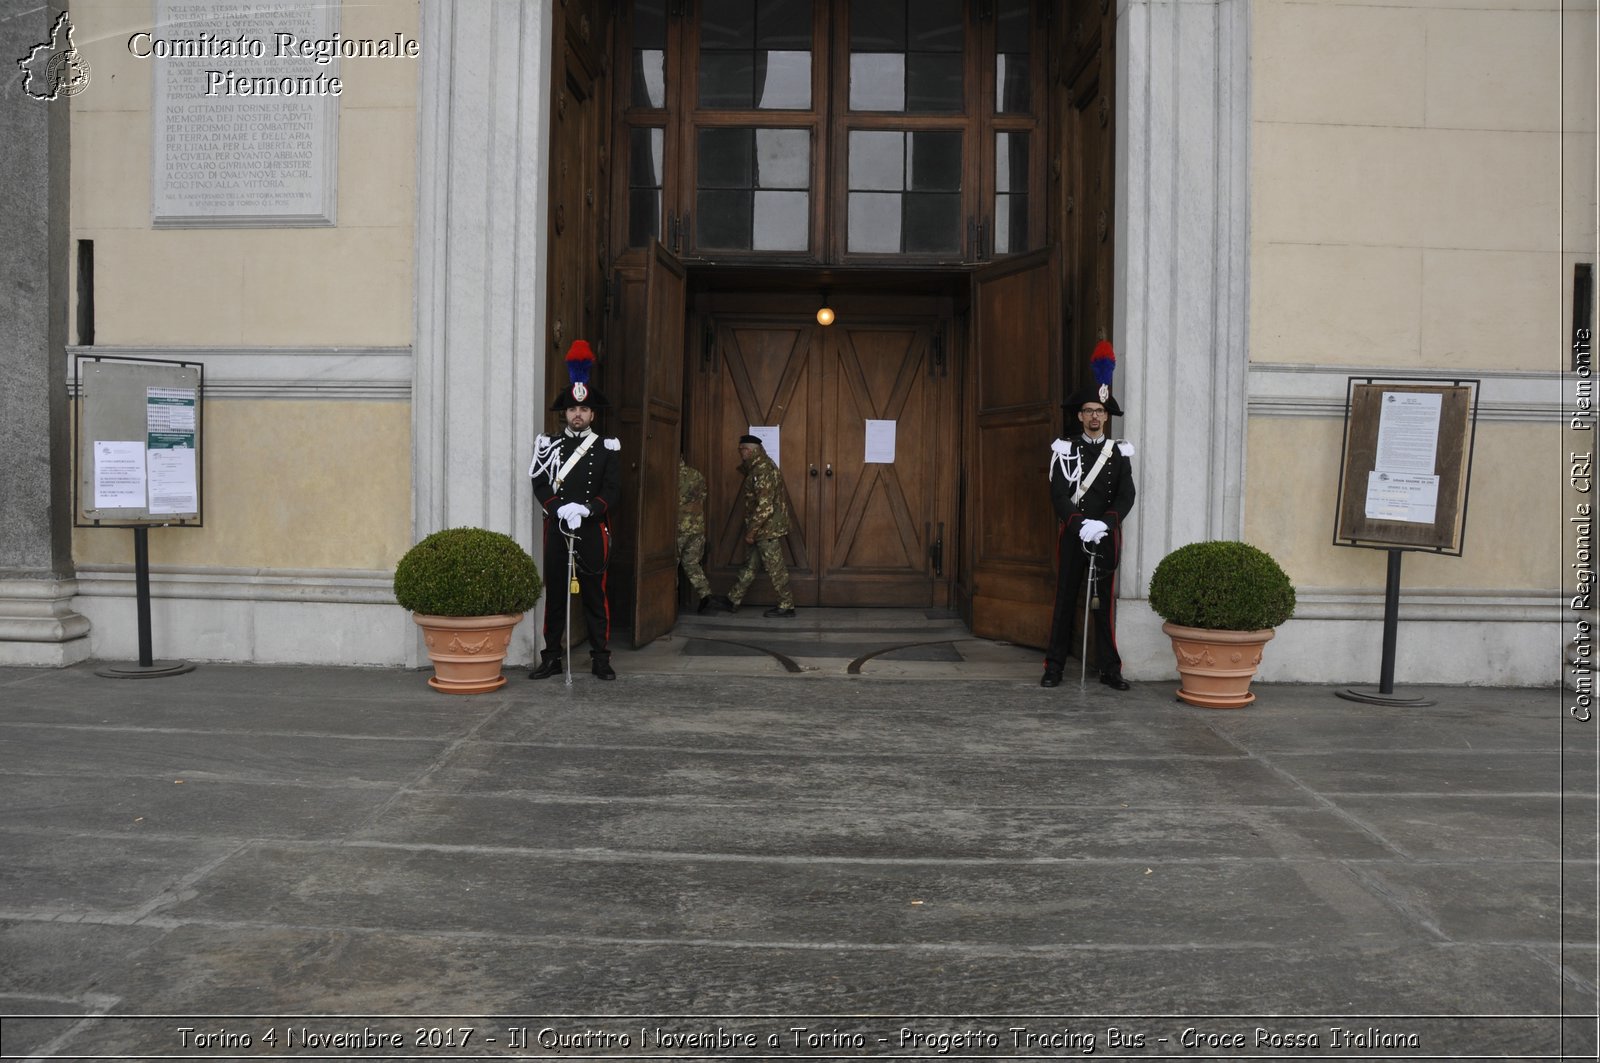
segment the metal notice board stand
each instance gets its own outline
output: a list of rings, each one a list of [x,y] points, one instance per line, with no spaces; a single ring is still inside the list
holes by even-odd
[[[129,528],[133,530],[139,662],[97,668],[97,675],[113,678],[145,678],[178,675],[195,669],[191,662],[153,659],[148,531],[151,527],[196,528],[203,526],[203,368],[199,363],[80,354],[74,361],[76,395],[74,504],[75,528]]]
[[[1389,706],[1417,707],[1435,704],[1426,698],[1396,692],[1394,678],[1398,633],[1401,557],[1406,550],[1460,557],[1462,550],[1480,381],[1372,377],[1348,379],[1344,437],[1333,545],[1386,550],[1388,555],[1379,688],[1373,690],[1351,688],[1334,692],[1343,699]]]

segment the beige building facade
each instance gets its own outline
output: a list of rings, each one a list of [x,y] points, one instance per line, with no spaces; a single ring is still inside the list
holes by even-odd
[[[1462,556],[1404,556],[1398,674],[1403,682],[1554,686],[1564,678],[1589,556],[1573,456],[1593,452],[1594,418],[1574,362],[1574,276],[1596,261],[1596,5],[1540,0],[1347,3],[1334,0],[1112,0],[1105,56],[1114,69],[1114,262],[1110,326],[1126,420],[1113,427],[1136,444],[1139,502],[1127,527],[1120,642],[1131,679],[1170,676],[1172,654],[1146,601],[1152,569],[1169,550],[1196,539],[1241,538],[1274,554],[1296,583],[1300,607],[1269,650],[1261,674],[1270,681],[1370,683],[1378,672],[1386,553],[1333,545],[1347,380],[1353,376],[1480,382],[1469,504]],[[7,110],[52,113],[49,157],[66,169],[66,196],[45,206],[61,256],[48,297],[58,330],[15,358],[46,356],[56,382],[27,398],[70,418],[73,357],[91,354],[200,361],[205,371],[204,527],[150,531],[156,654],[193,660],[416,665],[418,636],[389,591],[393,566],[412,541],[442,527],[470,524],[506,531],[532,549],[539,535],[526,468],[552,374],[551,173],[563,165],[552,128],[567,102],[554,74],[570,28],[554,1],[384,0],[336,5],[337,33],[353,40],[415,40],[415,57],[340,58],[331,147],[332,216],[314,225],[164,226],[153,219],[158,64],[129,45],[135,34],[178,37],[169,3],[80,0],[67,11],[91,79],[79,94],[46,103],[7,87]],[[0,663],[51,664],[136,656],[130,531],[76,526],[57,491],[37,540],[70,531],[68,555],[51,563],[0,555]],[[513,660],[533,658],[537,615],[520,627]],[[71,459],[54,454],[51,477],[67,482]],[[82,335],[85,297],[92,296],[92,337]]]

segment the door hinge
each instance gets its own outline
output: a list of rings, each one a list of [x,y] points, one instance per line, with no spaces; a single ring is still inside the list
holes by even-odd
[[[679,252],[680,232],[679,216],[677,211],[671,211],[667,218],[667,238],[666,242],[669,250],[675,254]]]
[[[988,224],[986,220],[969,217],[968,221],[969,243],[973,261],[985,261],[988,256],[986,251]]]
[[[940,522],[938,526],[938,533],[936,538],[932,538],[929,545],[929,555],[935,576],[942,577],[943,573],[942,566],[944,546],[943,542],[944,534],[944,523]],[[931,526],[925,526],[925,535],[931,534]]]
[[[945,326],[941,324],[935,328],[930,345],[930,362],[929,377],[948,377],[948,368],[946,352]]]

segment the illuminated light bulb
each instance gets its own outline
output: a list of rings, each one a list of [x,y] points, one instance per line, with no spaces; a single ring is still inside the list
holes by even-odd
[[[817,310],[816,315],[816,319],[819,325],[828,326],[834,322],[835,318],[835,312],[829,307],[825,305]]]

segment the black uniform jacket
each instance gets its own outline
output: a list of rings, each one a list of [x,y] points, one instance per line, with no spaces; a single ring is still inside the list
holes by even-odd
[[[1069,534],[1076,538],[1084,519],[1099,519],[1108,525],[1113,543],[1119,538],[1116,534],[1135,501],[1135,489],[1130,458],[1118,440],[1111,439],[1099,444],[1087,444],[1080,437],[1067,441],[1069,448],[1066,460],[1062,461],[1059,453],[1053,453],[1050,474],[1050,488],[1052,504],[1058,517],[1064,524],[1063,535]],[[1100,458],[1102,448],[1107,445],[1117,448],[1077,504],[1072,500],[1079,484],[1064,474],[1063,465],[1079,477],[1087,477]],[[1115,564],[1115,550],[1110,563]]]
[[[553,437],[553,445],[560,448],[560,459],[547,471],[534,476],[533,485],[535,496],[550,520],[556,520],[556,511],[565,503],[576,502],[588,507],[592,518],[598,521],[608,521],[611,511],[618,503],[620,496],[620,468],[615,441],[598,438],[557,489],[552,482],[554,476],[581,444],[585,436],[564,433]]]

